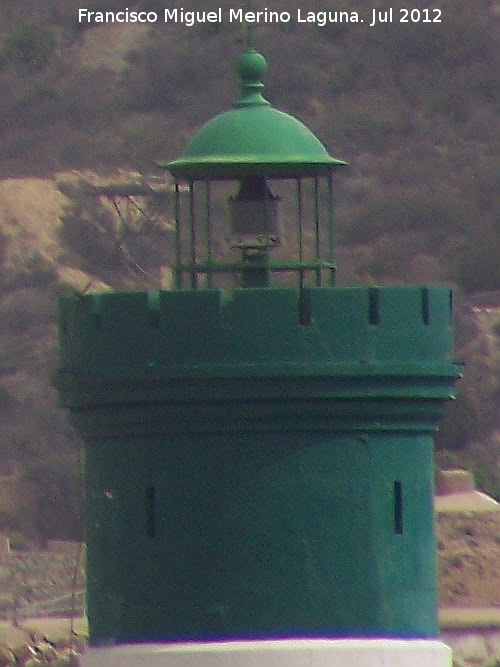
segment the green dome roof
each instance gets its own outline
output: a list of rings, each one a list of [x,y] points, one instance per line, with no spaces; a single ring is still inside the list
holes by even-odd
[[[237,71],[241,79],[242,99],[235,104],[233,109],[217,116],[204,125],[188,144],[182,157],[168,164],[160,165],[169,169],[174,176],[193,179],[235,178],[260,175],[267,177],[296,177],[320,175],[327,172],[333,167],[346,163],[330,156],[323,144],[302,122],[290,115],[274,109],[261,93],[264,84],[259,80],[267,69],[266,60],[252,48],[240,57],[237,64]]]

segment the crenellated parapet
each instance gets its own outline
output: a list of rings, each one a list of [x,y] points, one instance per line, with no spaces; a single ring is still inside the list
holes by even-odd
[[[162,369],[172,375],[211,372],[218,365],[244,369],[245,365],[274,370],[285,365],[288,371],[300,371],[300,364],[329,364],[356,363],[362,366],[402,362],[424,364],[449,363],[453,361],[452,301],[450,289],[436,287],[396,287],[348,288],[306,288],[300,297],[293,289],[241,290],[226,293],[222,290],[163,291],[96,294],[63,298],[60,308],[61,368],[78,374],[90,376],[104,372],[144,372],[148,369]]]
[[[300,299],[294,290],[280,289],[234,291],[227,294],[220,290],[139,292],[68,297],[61,302],[61,364],[55,379],[64,405],[81,410],[72,418],[82,420],[81,429],[112,427],[120,429],[119,412],[111,419],[105,407],[123,403],[134,404],[127,411],[126,423],[149,424],[161,422],[163,431],[297,430],[308,428],[332,430],[435,430],[446,401],[453,397],[452,386],[461,369],[453,361],[452,305],[450,291],[444,288],[390,287],[382,288],[312,288],[304,290]],[[92,409],[92,416],[81,417],[86,408]]]

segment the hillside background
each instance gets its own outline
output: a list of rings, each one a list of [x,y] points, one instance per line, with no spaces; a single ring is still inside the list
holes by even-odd
[[[154,161],[174,159],[201,123],[231,105],[237,93],[232,63],[243,47],[238,29],[222,27],[219,32],[175,25],[97,25],[77,23],[80,0],[19,0],[0,5],[0,290],[0,475],[17,489],[19,502],[0,504],[0,529],[20,541],[81,537],[80,494],[80,444],[58,405],[48,377],[57,364],[57,296],[66,291],[160,286],[173,254],[167,211],[152,210],[151,203],[143,200],[125,225],[107,203],[94,198],[68,199],[56,185],[75,176],[74,171],[110,176],[130,172],[160,176]],[[267,56],[266,96],[277,106],[299,117],[323,140],[332,154],[350,163],[337,180],[336,228],[339,284],[423,283],[452,285],[456,291],[457,357],[467,362],[466,377],[437,441],[437,465],[461,465],[474,470],[478,486],[500,499],[500,127],[500,1],[443,0],[437,4],[414,0],[412,7],[440,7],[442,23],[393,24],[371,27],[366,24],[299,25],[287,35],[272,25],[255,30],[257,47]],[[170,8],[208,9],[235,7],[231,2],[167,3]],[[123,10],[125,1],[86,1],[88,10]],[[271,10],[305,8],[294,0],[274,0],[266,5]],[[165,2],[130,2],[128,8],[163,11]],[[366,11],[366,2],[352,0],[342,9]],[[312,0],[306,9],[329,9],[323,4]],[[396,16],[403,2],[391,2]]]

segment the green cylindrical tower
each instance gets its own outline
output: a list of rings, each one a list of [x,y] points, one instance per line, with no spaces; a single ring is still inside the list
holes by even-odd
[[[296,661],[301,666],[328,660],[330,665],[448,665],[450,653],[437,640],[437,566],[433,506],[433,436],[460,372],[453,360],[452,301],[450,290],[438,287],[336,288],[333,251],[332,172],[344,163],[331,157],[318,139],[298,120],[273,108],[262,95],[265,59],[251,48],[237,62],[243,96],[233,109],[210,121],[195,135],[180,159],[165,165],[176,179],[176,290],[86,295],[62,298],[60,309],[60,363],[55,382],[73,423],[86,442],[89,650],[86,665],[203,663]],[[220,260],[216,251],[216,191],[227,181],[237,181],[228,202],[228,261]],[[291,239],[297,256],[272,260]],[[222,275],[236,278],[240,288],[217,287]],[[283,181],[289,202],[272,193]],[[294,286],[283,285],[283,275],[295,275]],[[287,207],[283,221],[278,207]]]

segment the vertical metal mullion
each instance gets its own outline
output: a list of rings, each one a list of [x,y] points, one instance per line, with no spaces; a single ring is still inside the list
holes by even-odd
[[[176,261],[175,272],[176,288],[180,290],[182,287],[183,282],[182,277],[182,258],[181,239],[180,216],[180,191],[179,182],[176,178],[174,188],[175,193],[174,206],[175,241]]]
[[[316,247],[315,258],[319,265],[320,257],[320,225],[319,202],[319,187],[318,178],[316,175],[314,178],[314,195],[315,199],[314,208],[316,243]],[[319,287],[322,283],[322,279],[321,270],[318,265],[318,267],[316,270],[316,285]]]
[[[191,289],[197,289],[197,279],[196,262],[197,258],[196,249],[196,237],[195,214],[194,182],[190,180],[189,186],[190,202],[189,206],[190,210],[190,226],[191,246],[190,250],[191,260]]]
[[[334,229],[333,206],[333,178],[331,170],[328,174],[328,251],[328,261],[333,264],[335,260],[334,243]],[[333,269],[330,269],[330,282],[332,286],[335,285],[336,275],[336,271],[334,267]]]
[[[302,217],[303,217],[302,202],[302,183],[299,177],[296,182],[297,184],[297,211],[298,233],[298,241],[299,259],[299,263],[302,264],[303,260],[303,230],[302,226],[303,222]],[[299,270],[299,287],[302,292],[304,282],[304,273],[302,267]]]
[[[206,235],[207,253],[206,257],[207,263],[207,287],[212,288],[212,272],[210,266],[212,255],[212,236],[211,213],[211,204],[210,181],[206,180],[205,183],[206,224]]]

